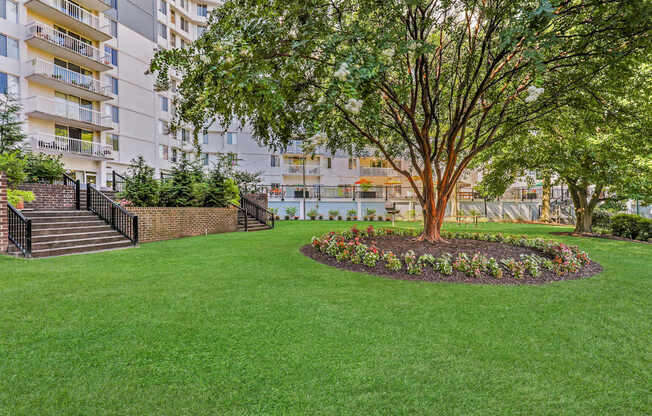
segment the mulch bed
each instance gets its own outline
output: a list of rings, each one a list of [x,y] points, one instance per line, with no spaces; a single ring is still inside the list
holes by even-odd
[[[565,232],[551,232],[550,234],[556,235],[577,237],[581,237],[596,238],[613,240],[622,241],[632,242],[646,244],[652,244],[652,243],[646,241],[631,239],[623,237],[613,235],[605,234],[585,233]]]
[[[386,269],[384,261],[380,260],[375,267],[371,268],[361,264],[355,264],[348,261],[340,263],[330,256],[315,249],[309,244],[299,249],[303,254],[321,263],[342,269],[371,274],[393,279],[435,282],[451,282],[475,284],[510,285],[538,285],[556,281],[573,280],[589,277],[599,273],[603,270],[601,265],[593,261],[586,265],[577,273],[559,276],[545,268],[541,268],[541,275],[535,278],[528,274],[520,279],[513,278],[506,269],[504,278],[496,278],[485,275],[481,278],[475,278],[454,270],[451,275],[444,275],[435,271],[430,267],[424,267],[421,275],[414,275],[408,274],[404,267],[400,272]],[[459,253],[465,253],[470,257],[479,252],[489,257],[493,257],[499,261],[506,258],[512,258],[519,260],[521,254],[534,254],[544,257],[551,258],[535,249],[496,242],[465,239],[450,239],[445,243],[435,244],[415,241],[414,237],[388,236],[382,236],[366,240],[364,244],[369,244],[373,241],[374,245],[381,250],[389,250],[400,256],[409,250],[413,250],[418,256],[428,253],[438,257],[445,253],[450,253],[454,258]]]

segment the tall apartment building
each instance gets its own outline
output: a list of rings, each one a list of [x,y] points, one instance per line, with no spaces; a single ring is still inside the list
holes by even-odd
[[[173,137],[168,130],[176,84],[181,80],[173,76],[170,92],[155,92],[153,76],[144,74],[157,48],[182,48],[202,34],[211,10],[219,4],[216,0],[86,0],[0,0],[0,92],[15,96],[23,105],[24,127],[28,136],[25,146],[33,151],[62,155],[66,168],[84,183],[96,183],[102,186],[110,185],[112,171],[124,173],[132,159],[140,155],[160,173],[165,173],[186,153],[192,153],[191,129],[183,128]],[[227,129],[214,125],[202,134],[202,163],[209,168],[221,153],[236,153],[241,169],[262,172],[266,184],[292,185],[304,183],[304,162],[306,184],[349,185],[363,178],[375,184],[403,181],[385,162],[371,158],[354,158],[342,153],[321,153],[305,159],[299,145],[292,145],[284,153],[274,153],[256,143],[247,127],[235,125]]]

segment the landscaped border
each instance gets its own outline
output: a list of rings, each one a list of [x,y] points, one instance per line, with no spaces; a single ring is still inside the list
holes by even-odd
[[[590,259],[587,253],[576,246],[570,246],[557,241],[523,236],[466,232],[442,232],[442,236],[453,245],[457,242],[480,246],[489,244],[508,245],[523,249],[519,257],[493,258],[482,252],[458,252],[454,255],[445,252],[437,256],[427,253],[418,256],[412,249],[397,253],[377,247],[386,239],[402,238],[406,240],[419,235],[420,229],[384,228],[375,229],[371,226],[364,230],[358,230],[355,226],[350,230],[339,232],[330,232],[319,237],[313,237],[310,245],[303,247],[301,251],[313,259],[339,268],[383,275],[398,279],[499,284],[540,284],[552,281],[576,279],[591,276],[602,271],[601,266]],[[442,251],[444,244],[437,248]]]

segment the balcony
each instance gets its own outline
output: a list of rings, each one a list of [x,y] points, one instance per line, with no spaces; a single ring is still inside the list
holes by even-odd
[[[392,176],[396,176],[399,174],[392,168],[384,168],[370,167],[366,167],[360,166],[360,176],[374,176],[383,177]]]
[[[25,63],[26,73],[26,78],[34,82],[52,87],[58,91],[77,96],[90,101],[104,101],[116,98],[111,91],[111,86],[89,76],[83,75],[38,58],[33,58]]]
[[[95,142],[91,142],[67,137],[38,133],[28,135],[31,143],[32,150],[44,153],[70,155],[78,155],[90,158],[96,160],[107,160],[113,158],[113,151],[112,146]]]
[[[291,165],[289,166],[283,166],[283,174],[288,175],[302,176],[304,172],[304,165]],[[321,175],[319,166],[315,166],[305,165],[305,176],[319,176]]]
[[[65,0],[30,0],[25,3],[25,7],[35,12],[40,15],[46,16],[55,23],[67,27],[74,28],[73,30],[83,36],[98,41],[105,41],[112,38],[109,32],[109,21],[91,13],[75,4]]]
[[[103,52],[96,48],[38,21],[32,21],[25,26],[26,30],[25,42],[32,46],[48,52],[54,55],[78,64],[92,70],[101,71],[111,70],[110,57]]]
[[[24,112],[31,117],[59,122],[74,127],[96,131],[111,130],[112,126],[110,122],[110,116],[103,115],[101,112],[86,108],[66,101],[40,96],[33,96],[24,100]]]

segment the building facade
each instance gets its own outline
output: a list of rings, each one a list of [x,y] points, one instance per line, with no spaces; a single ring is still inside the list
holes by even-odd
[[[83,183],[95,183],[103,187],[111,185],[112,172],[125,173],[132,159],[141,156],[160,173],[164,174],[185,154],[192,155],[192,131],[184,127],[173,135],[168,132],[178,77],[172,75],[171,90],[164,92],[154,91],[154,76],[146,74],[150,59],[158,48],[182,48],[202,34],[211,10],[219,5],[217,1],[169,0],[0,0],[0,92],[11,95],[21,102],[25,131],[29,137],[23,145],[34,152],[62,155],[66,169]],[[219,154],[232,153],[237,155],[238,168],[262,173],[264,182],[273,185],[320,184],[334,186],[352,185],[362,179],[376,185],[401,183],[402,179],[385,162],[371,158],[353,158],[343,153],[329,154],[324,152],[305,158],[298,144],[291,145],[285,152],[273,152],[257,144],[247,126],[234,125],[227,129],[214,125],[201,135],[202,163],[208,168],[218,160]]]

